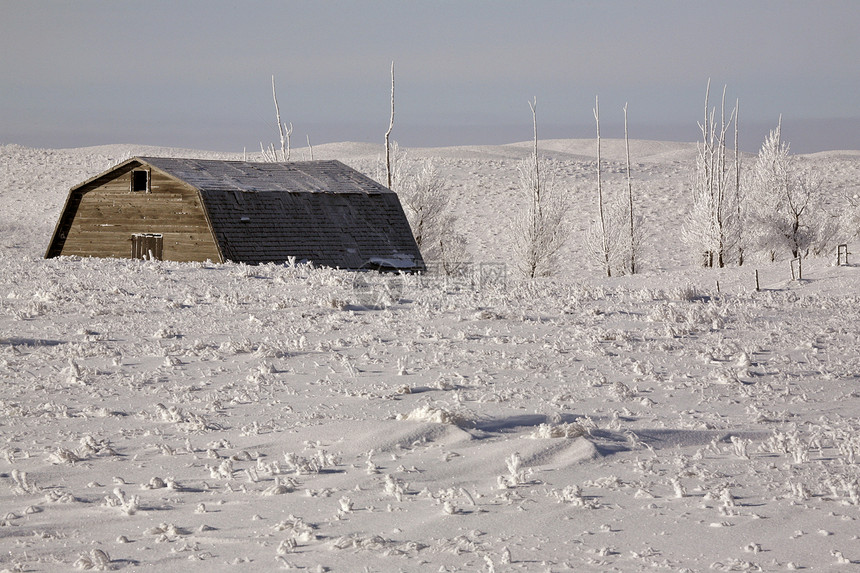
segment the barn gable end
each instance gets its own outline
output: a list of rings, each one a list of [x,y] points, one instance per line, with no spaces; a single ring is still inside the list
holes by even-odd
[[[169,174],[165,173],[138,159],[134,158],[71,189],[46,254],[46,258],[64,255],[127,258],[132,256],[134,235],[162,235],[163,247],[161,258],[179,261],[223,261],[213,234],[198,190]],[[140,185],[142,174],[146,179],[144,187],[135,187],[136,182]]]
[[[337,161],[271,163],[139,157],[126,162],[72,189],[45,257],[65,255],[132,257],[133,234],[163,234],[162,259],[232,261],[252,264],[293,260],[328,266],[353,269],[371,266],[399,268],[408,271],[423,270],[424,264],[396,194],[371,179]],[[146,189],[140,171],[149,172]]]

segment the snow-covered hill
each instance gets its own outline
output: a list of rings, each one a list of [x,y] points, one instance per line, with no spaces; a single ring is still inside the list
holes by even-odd
[[[129,145],[56,151],[0,146],[0,571],[151,570],[469,571],[844,570],[859,562],[860,474],[857,410],[860,405],[860,265],[834,266],[835,255],[805,261],[803,281],[791,281],[787,261],[711,271],[696,268],[676,235],[686,209],[695,144],[632,142],[635,189],[648,234],[644,274],[605,280],[590,267],[580,239],[594,215],[594,144],[586,141],[547,141],[540,146],[551,159],[557,182],[573,193],[572,232],[557,278],[523,283],[512,274],[470,281],[402,278],[399,299],[380,309],[360,305],[351,274],[328,269],[41,258],[69,188],[132,155],[231,156]],[[511,257],[507,223],[518,207],[516,163],[531,150],[527,143],[503,146],[408,150],[409,159],[433,158],[458,200],[459,221],[478,272],[482,263],[502,263]],[[849,151],[803,156],[821,168],[833,193],[860,193],[860,153]],[[337,158],[373,175],[383,147],[346,143],[314,147],[314,158]],[[606,142],[608,189],[623,187],[623,142]],[[292,157],[310,159],[310,150],[298,149]],[[754,291],[756,269],[763,289]]]

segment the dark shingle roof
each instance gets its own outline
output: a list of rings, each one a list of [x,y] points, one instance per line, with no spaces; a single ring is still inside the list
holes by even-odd
[[[233,161],[140,157],[136,159],[185,182],[199,190],[222,253],[227,260],[250,263],[283,262],[291,257],[321,265],[356,269],[369,264],[421,270],[424,264],[396,194],[385,187],[338,161],[319,161],[288,163],[256,163]]]
[[[236,190],[248,192],[294,192],[357,193],[393,193],[387,188],[338,161],[333,160],[284,163],[263,163],[235,161],[168,158],[153,157],[137,158],[188,183],[201,190]]]

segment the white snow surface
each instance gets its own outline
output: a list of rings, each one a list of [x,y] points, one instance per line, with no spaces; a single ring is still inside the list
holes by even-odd
[[[524,282],[513,274],[488,282],[403,277],[395,300],[369,308],[356,302],[351,272],[279,265],[192,264],[104,259],[42,258],[69,188],[135,154],[240,159],[240,155],[126,145],[57,150],[0,145],[0,571],[142,570],[183,571],[705,571],[852,570],[860,561],[860,291],[860,266],[835,266],[836,254],[805,260],[803,281],[792,281],[788,260],[717,270],[698,269],[678,237],[688,197],[696,144],[631,141],[636,199],[647,237],[642,274],[604,280],[586,259],[583,236],[595,214],[594,141],[541,141],[556,180],[574,196],[570,236],[555,278]],[[475,269],[510,259],[509,222],[519,204],[516,165],[531,149],[529,144],[408,150],[409,159],[433,158],[457,199],[461,229],[467,237]],[[843,151],[801,157],[821,169],[834,195],[860,193],[860,151]],[[314,147],[314,159],[339,159],[373,176],[383,147],[345,143]],[[604,141],[605,184],[615,192],[625,186],[623,141]],[[310,159],[310,149],[298,149],[293,159]],[[757,269],[763,290],[753,289]]]

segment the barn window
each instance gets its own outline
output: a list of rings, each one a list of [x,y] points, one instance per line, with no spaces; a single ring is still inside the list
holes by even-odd
[[[163,235],[159,234],[143,233],[132,235],[131,258],[135,259],[152,260],[161,260],[163,251]]]
[[[131,189],[132,192],[150,192],[150,179],[148,170],[132,170]]]

